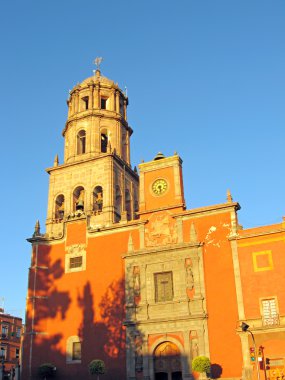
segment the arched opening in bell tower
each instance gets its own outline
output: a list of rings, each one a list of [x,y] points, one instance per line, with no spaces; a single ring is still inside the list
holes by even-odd
[[[103,190],[101,186],[96,186],[93,192],[93,210],[95,214],[99,214],[102,212],[103,206]]]
[[[115,204],[116,218],[116,222],[120,221],[121,217],[122,201],[122,197],[120,188],[117,184],[116,188],[115,197]]]
[[[105,130],[101,132],[101,137],[100,141],[101,145],[101,153],[105,153],[107,152],[108,142],[108,138],[107,131]]]
[[[55,206],[55,219],[62,220],[64,216],[64,196],[65,195],[61,194],[56,197]]]
[[[178,348],[174,343],[169,341],[165,341],[157,346],[153,353],[154,369],[155,380],[182,380],[181,354]]]
[[[73,192],[73,211],[80,211],[78,210],[84,211],[84,194],[85,192],[83,187],[82,186],[78,186]]]
[[[77,154],[84,154],[86,150],[86,131],[84,130],[80,130],[77,135]]]
[[[130,191],[127,188],[125,191],[125,208],[127,215],[127,220],[131,220],[132,218],[132,207]]]

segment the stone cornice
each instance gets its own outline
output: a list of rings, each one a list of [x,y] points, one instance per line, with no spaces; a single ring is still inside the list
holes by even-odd
[[[238,202],[229,202],[231,203],[215,204],[217,205],[207,206],[203,207],[194,209],[186,210],[183,212],[175,215],[174,217],[183,217],[181,218],[195,216],[201,214],[201,215],[206,214],[211,212],[212,213],[216,211],[219,212],[224,210],[226,211],[230,211],[234,210],[235,211],[240,210],[240,206]]]
[[[69,163],[65,163],[57,166],[47,168],[46,171],[49,175],[52,171],[61,170],[70,167],[81,165],[93,161],[105,159],[108,157],[115,159],[121,166],[125,166],[125,168],[127,172],[138,180],[139,178],[138,174],[130,167],[128,163],[121,159],[117,154],[113,153],[106,153],[102,154],[98,155],[100,156],[91,157],[84,159],[80,161],[74,161]]]
[[[269,231],[265,231],[253,233],[246,234],[246,233],[242,235],[237,234],[229,237],[228,239],[231,240],[239,240],[251,238],[264,236],[273,234],[284,233],[285,231],[284,227],[279,229],[274,229]]]
[[[208,318],[208,314],[204,313],[199,314],[183,316],[184,317],[162,318],[143,320],[133,320],[135,321],[129,320],[125,320],[123,323],[124,326],[132,326],[137,325],[135,326],[147,324],[168,323],[173,323],[182,322],[189,323],[189,321],[196,320],[204,320]]]
[[[160,246],[154,247],[146,247],[142,249],[130,251],[124,254],[123,258],[128,258],[130,257],[147,255],[154,253],[162,253],[166,251],[178,251],[183,250],[189,248],[197,248],[201,247],[205,243],[201,242],[191,242],[187,243],[179,243],[171,245]]]
[[[91,109],[89,110],[85,110],[77,113],[69,117],[66,122],[65,126],[62,132],[62,136],[64,137],[67,130],[72,122],[91,117],[102,118],[115,120],[121,122],[124,127],[129,131],[131,137],[133,130],[129,125],[127,121],[118,113],[113,111],[107,110],[95,109]]]

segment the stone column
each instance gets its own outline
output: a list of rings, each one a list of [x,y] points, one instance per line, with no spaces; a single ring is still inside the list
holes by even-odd
[[[79,112],[79,90],[76,90],[75,93],[75,113]]]
[[[125,98],[124,101],[124,115],[123,115],[125,120],[127,120],[127,102]]]
[[[89,109],[93,109],[93,84],[90,84],[89,87],[89,103],[88,107]]]
[[[118,91],[116,91],[116,109],[115,109],[118,114],[120,111],[119,97],[120,95]]]
[[[94,104],[94,108],[97,109],[99,108],[99,86],[97,83],[96,86],[94,88],[94,98],[93,100]]]
[[[192,379],[191,372],[191,359],[192,355],[191,354],[190,337],[190,333],[188,330],[184,330],[186,331],[183,331],[184,345],[184,351],[185,349],[184,357],[182,363],[183,379]]]
[[[150,374],[150,360],[152,360],[152,358],[148,351],[148,343],[146,337],[143,341],[143,379],[145,380],[149,380],[151,379]]]

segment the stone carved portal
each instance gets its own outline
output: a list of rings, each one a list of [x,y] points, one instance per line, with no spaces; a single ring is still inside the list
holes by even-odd
[[[178,348],[174,343],[168,341],[162,343],[155,349],[154,354],[154,364],[155,380],[182,380],[181,361],[181,357],[180,352]]]
[[[176,222],[174,218],[167,212],[160,212],[151,215],[149,222],[145,230],[145,243],[147,247],[158,246],[177,243],[177,237],[178,239],[177,233]]]

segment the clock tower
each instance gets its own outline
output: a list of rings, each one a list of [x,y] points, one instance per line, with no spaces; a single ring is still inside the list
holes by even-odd
[[[171,209],[176,212],[181,211],[185,209],[185,203],[183,187],[182,168],[182,159],[176,154],[166,158],[162,153],[158,153],[152,161],[146,163],[142,163],[139,165],[140,175],[140,215],[148,214],[150,212],[160,211],[165,209],[169,210]]]

